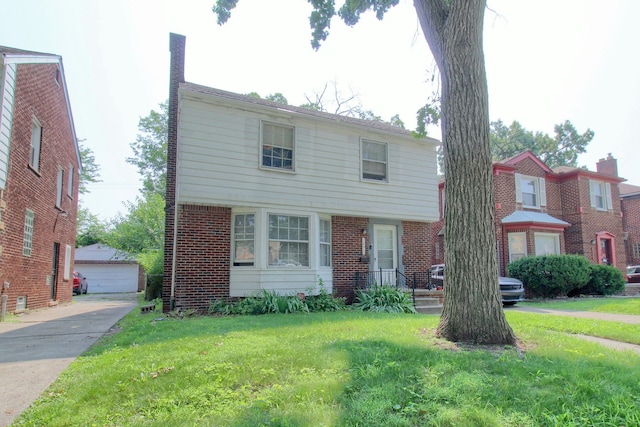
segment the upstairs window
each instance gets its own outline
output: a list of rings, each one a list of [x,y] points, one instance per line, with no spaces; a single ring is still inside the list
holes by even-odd
[[[543,206],[546,206],[546,182],[544,178],[535,177],[519,174],[515,174],[516,194],[516,202],[521,203],[524,208],[534,208],[538,209]]]
[[[63,169],[59,165],[58,169],[56,189],[57,189],[56,196],[56,207],[61,208],[62,206],[63,185],[64,177],[64,173]]]
[[[294,171],[294,127],[262,122],[262,158],[261,163],[262,167]]]
[[[384,181],[388,181],[388,155],[387,144],[367,140],[363,140],[361,148],[362,168],[362,179],[369,180]]]
[[[73,197],[73,191],[74,171],[74,166],[71,164],[69,164],[68,180],[67,185],[67,194],[69,197]]]
[[[611,189],[611,184],[599,181],[589,180],[590,190],[590,194],[591,206],[599,210],[612,210],[613,206],[612,202]]]
[[[33,237],[34,227],[34,212],[27,209],[25,216],[24,234],[23,243],[23,256],[31,256],[32,250]]]
[[[255,258],[255,216],[252,212],[251,214],[236,214],[234,217],[234,253],[233,266],[253,266]]]
[[[42,131],[42,127],[37,119],[34,117],[32,124],[31,135],[31,142],[29,164],[34,170],[39,171],[40,157],[41,145]]]

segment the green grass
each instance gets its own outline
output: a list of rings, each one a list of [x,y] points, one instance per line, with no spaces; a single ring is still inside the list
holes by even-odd
[[[527,349],[523,356],[514,349],[463,350],[432,336],[439,317],[419,315],[343,311],[328,313],[234,317],[203,317],[154,321],[160,316],[132,313],[121,321],[122,332],[104,338],[73,363],[30,409],[20,416],[15,426],[445,426],[640,426],[640,355],[630,352],[617,352],[561,333],[580,319],[559,318],[548,324],[540,320],[548,316],[510,311],[507,317]]]
[[[533,302],[520,303],[521,305],[533,307],[563,310],[590,311],[613,313],[622,314],[640,315],[640,298],[599,297],[588,297],[586,298],[573,298]]]

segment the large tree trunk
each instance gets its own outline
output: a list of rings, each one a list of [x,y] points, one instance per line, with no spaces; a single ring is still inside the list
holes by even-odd
[[[515,336],[504,315],[498,282],[497,254],[494,224],[494,203],[492,165],[489,140],[489,122],[488,93],[482,40],[485,0],[413,0],[424,33],[440,70],[442,82],[442,133],[446,184],[445,237],[445,263],[444,306],[437,334],[451,341],[470,341],[483,344],[515,344]]]

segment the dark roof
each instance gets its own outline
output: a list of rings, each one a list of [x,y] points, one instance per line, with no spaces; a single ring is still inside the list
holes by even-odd
[[[46,53],[31,51],[20,49],[10,47],[0,46],[0,53],[5,54],[9,54],[30,55],[34,55],[53,56],[55,57],[59,55],[57,55],[48,53]]]
[[[386,123],[346,116],[333,114],[275,102],[263,99],[200,85],[188,82],[180,83],[180,88],[186,90],[228,99],[272,108],[314,118],[318,118],[336,122],[370,128],[386,132],[407,136],[411,136],[412,132],[406,129]],[[426,137],[430,140],[440,145],[440,141],[430,137]]]
[[[634,196],[640,194],[640,186],[633,185],[624,183],[620,183],[619,186],[620,195],[623,197],[626,196]]]

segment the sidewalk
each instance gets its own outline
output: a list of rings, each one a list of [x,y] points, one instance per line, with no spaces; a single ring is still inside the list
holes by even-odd
[[[68,365],[137,305],[138,294],[90,294],[74,297],[74,303],[49,308],[18,316],[0,324],[0,404],[0,427],[8,426],[21,413],[49,386]]]
[[[515,306],[508,309],[510,310],[517,311],[540,314],[566,316],[577,318],[585,318],[626,323],[631,324],[640,324],[640,315],[633,315],[606,313],[599,312],[571,311],[521,306]],[[579,334],[571,334],[571,335],[593,342],[603,345],[616,350],[630,350],[640,354],[640,345],[633,344],[597,337]]]

